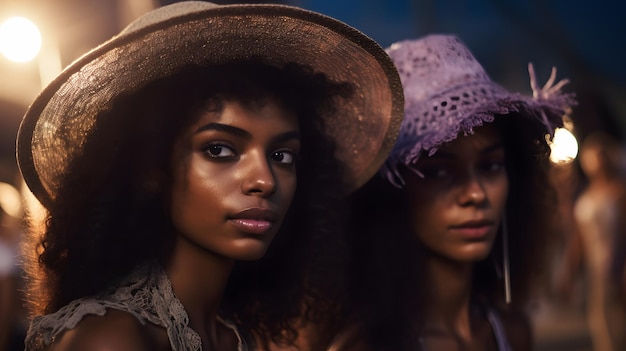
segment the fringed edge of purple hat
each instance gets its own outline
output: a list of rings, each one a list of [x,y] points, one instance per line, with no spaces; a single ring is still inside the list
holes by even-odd
[[[552,68],[551,76],[543,87],[539,87],[532,63],[529,63],[528,68],[531,88],[534,95],[531,97],[516,93],[509,92],[490,80],[466,84],[475,86],[482,96],[478,98],[478,104],[472,108],[452,114],[448,119],[434,117],[436,124],[414,126],[416,113],[426,114],[419,108],[430,101],[439,101],[440,107],[445,107],[450,99],[461,102],[462,98],[456,95],[463,87],[458,86],[452,89],[432,95],[426,99],[415,102],[409,96],[405,96],[405,119],[402,124],[400,134],[393,149],[379,173],[395,186],[399,188],[403,187],[405,183],[400,173],[400,165],[408,166],[415,165],[424,151],[431,157],[441,144],[452,141],[460,135],[472,134],[475,128],[494,121],[496,115],[504,116],[513,113],[545,125],[546,133],[553,137],[555,129],[563,126],[563,118],[567,113],[570,107],[576,105],[575,94],[562,92],[561,88],[568,83],[569,79],[564,79],[555,84],[556,76],[556,67]],[[430,106],[435,113],[438,107]]]

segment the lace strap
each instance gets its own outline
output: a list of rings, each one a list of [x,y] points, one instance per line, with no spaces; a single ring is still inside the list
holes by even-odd
[[[172,351],[200,351],[202,348],[200,336],[194,330],[189,327],[189,317],[181,302],[175,296],[170,282],[161,266],[156,264],[150,264],[138,268],[125,279],[112,291],[101,296],[75,300],[54,313],[34,318],[29,328],[25,342],[27,351],[34,351],[45,350],[64,331],[75,328],[86,315],[92,315],[105,316],[107,309],[115,309],[131,313],[142,324],[149,322],[166,329]],[[238,351],[246,351],[247,347],[235,325],[218,317],[218,321],[234,332],[238,341]]]

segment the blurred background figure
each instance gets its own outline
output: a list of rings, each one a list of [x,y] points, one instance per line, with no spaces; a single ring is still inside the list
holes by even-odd
[[[22,205],[19,192],[11,184],[0,182],[0,350],[12,351],[23,350],[23,341],[25,334],[26,322],[21,293],[22,289],[21,271],[18,264],[18,248],[22,230]]]
[[[626,247],[626,187],[623,170],[624,153],[619,142],[609,134],[602,132],[595,132],[584,139],[580,149],[579,164],[584,176],[588,182],[574,203],[573,214],[576,226],[566,249],[559,284],[560,292],[570,296],[575,289],[576,279],[583,272],[583,301],[586,307],[586,315],[594,351],[617,351],[626,349],[626,309],[625,298],[626,274],[625,269]]]

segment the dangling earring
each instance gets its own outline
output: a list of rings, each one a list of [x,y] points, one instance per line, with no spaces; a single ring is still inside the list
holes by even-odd
[[[510,275],[509,260],[508,237],[508,228],[506,220],[506,215],[504,215],[502,219],[502,245],[503,255],[502,253],[503,265],[504,286],[505,292],[505,300],[507,304],[511,304],[511,298]]]

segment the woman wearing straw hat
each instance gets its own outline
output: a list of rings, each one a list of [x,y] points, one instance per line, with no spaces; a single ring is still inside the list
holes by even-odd
[[[532,284],[545,269],[543,251],[550,236],[550,223],[555,197],[548,180],[549,150],[545,137],[562,123],[562,116],[573,101],[571,96],[560,93],[561,83],[552,86],[554,75],[543,89],[537,87],[533,71],[529,65],[534,98],[508,91],[491,81],[481,66],[458,38],[450,35],[431,35],[420,39],[401,41],[391,46],[388,51],[399,71],[405,90],[405,116],[398,139],[381,172],[382,177],[373,179],[355,194],[355,225],[351,245],[355,254],[352,267],[355,328],[338,338],[336,350],[529,350],[532,345],[529,324],[523,312]]]
[[[241,5],[219,6],[205,2],[181,2],[146,13],[115,37],[86,54],[63,71],[37,98],[24,117],[18,136],[18,161],[25,181],[45,209],[45,223],[31,225],[28,267],[33,319],[26,340],[27,350],[244,350],[249,347],[291,342],[297,338],[295,321],[302,315],[331,332],[335,316],[341,317],[340,270],[334,273],[342,240],[338,230],[341,198],[367,181],[381,165],[394,142],[401,119],[403,99],[400,81],[392,61],[375,42],[349,26],[320,14],[282,5]]]

